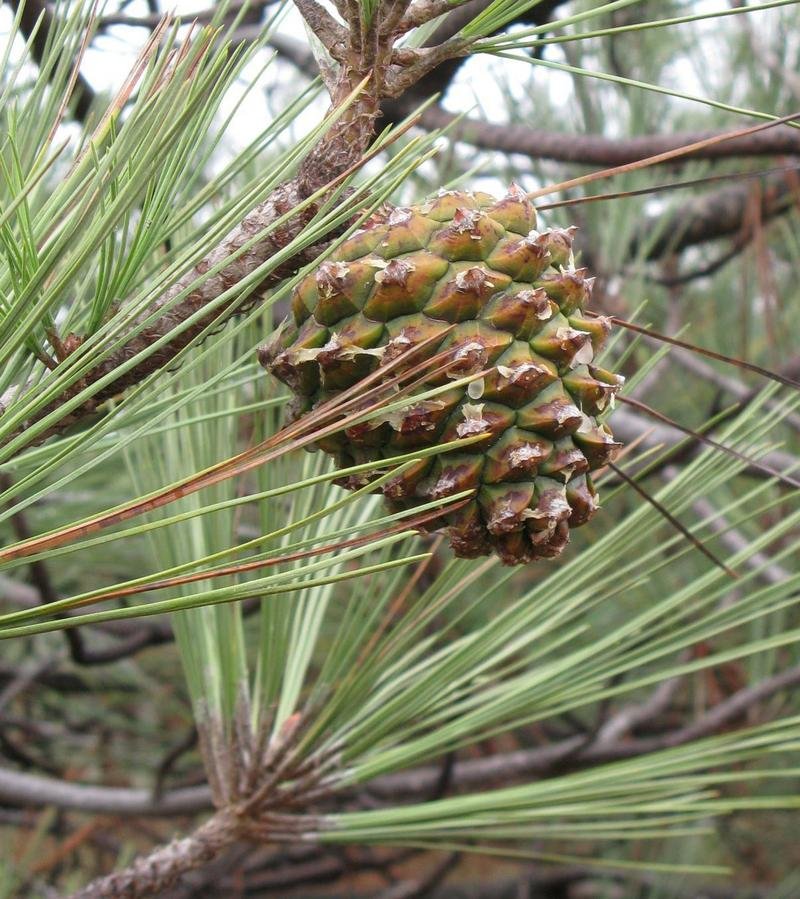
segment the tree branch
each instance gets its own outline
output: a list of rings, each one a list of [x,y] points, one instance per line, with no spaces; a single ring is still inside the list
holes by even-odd
[[[755,706],[777,693],[800,685],[800,664],[737,692],[688,725],[655,737],[624,739],[586,745],[582,734],[541,747],[498,754],[486,758],[463,760],[456,763],[453,769],[451,786],[454,791],[486,787],[491,783],[508,783],[517,778],[548,775],[569,757],[571,767],[605,763],[676,747],[713,734]],[[0,802],[11,806],[32,807],[51,806],[88,812],[152,816],[193,814],[211,808],[211,793],[207,785],[169,791],[154,800],[152,790],[84,785],[0,768]],[[386,799],[411,798],[429,795],[439,782],[441,770],[437,764],[382,776],[368,784],[373,795]],[[629,714],[626,707],[621,714]]]
[[[658,736],[592,744],[570,755],[570,767],[607,763],[677,747],[713,734],[760,702],[781,691],[800,685],[800,664],[737,692],[688,725]],[[454,766],[453,783],[455,789],[485,788],[489,783],[508,783],[515,779],[533,776],[545,776],[580,744],[583,738],[579,735],[539,748],[503,753],[485,758],[460,761]],[[429,790],[439,772],[435,765],[410,771],[386,775],[369,784],[373,793],[387,799],[416,796]]]
[[[155,29],[163,19],[163,14],[156,13],[145,16],[130,16],[120,12],[103,15],[98,21],[98,30],[114,26],[138,27],[149,30]],[[225,17],[227,21],[232,21],[246,6],[249,17],[276,3],[280,0],[235,0],[227,6]],[[219,16],[219,10],[217,6],[212,6],[207,9],[186,15],[184,20],[206,25]]]
[[[234,817],[227,812],[219,812],[188,837],[175,839],[144,857],[139,858],[127,868],[99,879],[72,894],[70,899],[118,899],[123,896],[127,899],[137,899],[157,893],[173,885],[183,874],[211,860],[223,849],[233,844],[237,838],[237,829]]]
[[[523,155],[538,160],[543,159],[603,168],[626,164],[716,136],[720,131],[687,132],[647,135],[618,139],[607,138],[601,135],[551,132],[511,123],[497,124],[450,113],[440,106],[432,106],[425,111],[420,120],[421,127],[432,130],[448,128],[452,139],[489,151]],[[712,160],[745,157],[800,155],[800,129],[787,126],[777,127],[712,145],[670,161],[670,165],[701,159]],[[404,97],[389,107],[389,115],[402,117],[409,108],[412,101]]]
[[[31,48],[37,64],[42,64],[49,42],[49,36],[54,27],[54,16],[45,3],[37,0],[8,0],[15,14],[20,13],[20,30],[28,41],[33,36]],[[82,74],[78,73],[72,95],[72,114],[78,121],[85,122],[95,98],[93,90]],[[41,17],[41,22],[34,34],[35,26]]]
[[[698,442],[669,425],[649,420],[626,408],[617,408],[613,415],[614,435],[625,444],[637,441],[637,445],[642,451],[653,450],[669,451],[668,458],[673,462],[695,448]],[[795,468],[797,464],[796,456],[780,450],[773,450],[759,458],[760,462],[779,471],[786,471]],[[768,477],[765,472],[755,467],[745,467],[742,471],[749,476],[760,478]]]
[[[740,236],[743,247],[751,236],[746,226],[746,210],[757,200],[760,221],[765,221],[796,208],[800,202],[800,182],[797,171],[768,175],[755,183],[731,185],[689,200],[674,212],[643,222],[635,243],[631,248],[631,254],[635,255],[638,247],[645,247],[646,259],[655,259],[680,252],[690,246],[730,236]]]

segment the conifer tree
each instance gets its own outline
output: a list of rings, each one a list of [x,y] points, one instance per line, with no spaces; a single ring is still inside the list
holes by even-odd
[[[736,882],[758,880],[755,895],[791,895],[797,818],[800,537],[797,166],[800,150],[797,0],[726,4],[639,0],[258,0],[214,5],[190,23],[130,8],[14,1],[3,7],[0,78],[0,582],[0,897],[70,895],[75,897],[333,895],[372,896],[697,896],[742,897]],[[129,73],[114,89],[93,73],[93,62],[135,45]]]

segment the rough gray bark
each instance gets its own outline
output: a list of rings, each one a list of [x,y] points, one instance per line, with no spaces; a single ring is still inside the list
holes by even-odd
[[[220,811],[188,837],[175,839],[146,856],[139,858],[127,868],[94,881],[71,895],[70,899],[134,899],[155,894],[175,884],[180,876],[213,859],[217,854],[236,840],[237,832],[233,815]]]

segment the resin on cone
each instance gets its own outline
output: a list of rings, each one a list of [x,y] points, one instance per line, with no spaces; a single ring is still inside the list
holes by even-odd
[[[572,251],[574,228],[537,231],[535,207],[514,185],[502,200],[480,193],[444,191],[424,205],[381,211],[299,284],[293,294],[291,314],[270,343],[259,349],[260,362],[294,392],[290,417],[294,420],[405,352],[411,366],[438,357],[417,393],[484,371],[484,376],[426,400],[409,399],[408,407],[321,439],[317,445],[344,467],[482,434],[486,438],[462,449],[428,457],[381,488],[392,509],[407,509],[474,489],[473,500],[425,527],[446,529],[456,556],[473,557],[495,552],[507,565],[558,556],[569,541],[570,530],[587,522],[599,506],[590,473],[613,458],[620,445],[598,417],[610,410],[623,379],[592,364],[610,329],[606,319],[584,317],[594,278],[574,266]],[[363,478],[341,479],[344,487],[363,487]]]

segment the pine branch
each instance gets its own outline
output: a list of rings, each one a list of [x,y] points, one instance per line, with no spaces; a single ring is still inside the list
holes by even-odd
[[[735,693],[706,712],[693,722],[655,737],[629,737],[623,733],[620,739],[586,744],[582,734],[537,748],[499,753],[485,758],[462,760],[454,765],[451,784],[452,791],[486,787],[492,783],[508,783],[515,779],[547,775],[560,768],[567,757],[572,768],[630,758],[682,745],[713,734],[775,694],[800,685],[800,666],[794,666]],[[204,786],[167,791],[155,800],[151,791],[137,788],[89,786],[0,768],[0,800],[8,805],[28,807],[52,806],[89,812],[149,816],[182,815],[200,812],[211,807],[210,789]],[[432,765],[380,777],[368,784],[371,794],[383,800],[429,796],[441,777],[440,767]],[[613,716],[605,726],[611,733],[617,730]],[[630,708],[624,707],[619,713],[627,720],[631,717]],[[659,703],[663,697],[658,689],[655,694]]]
[[[431,62],[465,50],[463,45],[432,48],[422,60],[415,59],[409,66],[397,65],[393,57],[393,39],[376,37],[376,46],[363,51],[359,58],[349,56],[346,31],[313,0],[299,0],[298,6],[311,27],[340,66],[335,82],[331,86],[331,114],[340,113],[302,162],[297,176],[282,184],[223,239],[219,245],[131,321],[133,336],[53,401],[38,410],[35,416],[4,441],[19,438],[31,425],[63,407],[68,400],[110,375],[138,354],[148,354],[140,362],[92,393],[91,398],[62,416],[51,426],[23,444],[32,446],[88,417],[104,402],[170,365],[179,353],[212,325],[217,326],[251,307],[259,295],[317,257],[322,249],[319,245],[308,248],[273,270],[251,293],[247,303],[233,303],[223,310],[214,309],[203,315],[223,293],[234,287],[299,237],[318,212],[321,204],[306,202],[317,193],[327,189],[358,167],[373,135],[381,98],[395,95],[425,73]],[[242,248],[257,235],[305,203],[304,209],[242,253]],[[0,416],[25,390],[24,385],[0,396]],[[223,266],[213,277],[204,277],[216,265]],[[153,352],[152,346],[163,339],[167,341]],[[380,17],[376,17],[374,27],[379,34]],[[175,298],[189,290],[179,301]]]
[[[429,130],[447,129],[452,141],[465,143],[484,150],[596,167],[609,167],[626,164],[707,139],[723,132],[676,132],[614,139],[595,134],[563,133],[548,131],[511,123],[496,124],[471,117],[461,117],[438,106],[433,106],[424,111],[419,125]],[[782,126],[709,146],[671,161],[671,165],[700,159],[715,160],[732,158],[789,155],[800,156],[800,129]],[[404,97],[398,101],[384,106],[384,114],[390,118],[401,117],[408,110],[411,99]]]
[[[738,236],[742,248],[750,238],[753,228],[747,226],[747,213],[755,204],[761,223],[800,206],[800,180],[796,171],[767,176],[758,182],[732,185],[690,200],[675,212],[643,222],[636,242],[631,248],[631,254],[636,255],[638,245],[645,247],[648,259],[662,258],[666,255],[678,253],[690,246],[726,237]]]
[[[33,58],[40,64],[45,55],[50,35],[54,28],[54,19],[53,14],[46,4],[38,0],[7,0],[16,14],[20,11],[20,30],[27,40],[32,40]],[[89,83],[80,72],[77,76],[71,100],[73,116],[80,122],[85,122],[95,99],[95,93]]]
[[[101,878],[72,894],[70,899],[116,899],[123,896],[127,899],[137,899],[157,893],[175,884],[182,875],[206,863],[216,857],[221,851],[234,843],[238,836],[235,818],[228,812],[218,812],[190,836],[176,839],[139,859],[125,869]]]

